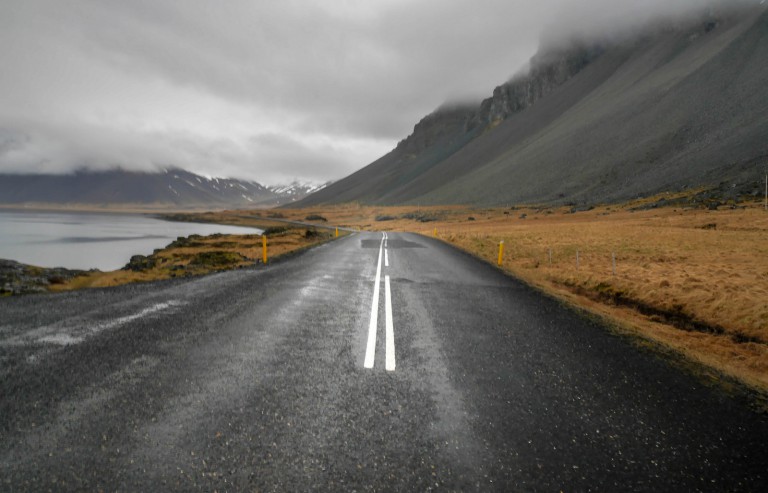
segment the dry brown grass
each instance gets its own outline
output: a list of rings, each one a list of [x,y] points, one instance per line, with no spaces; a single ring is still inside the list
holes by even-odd
[[[85,288],[114,286],[136,282],[145,282],[180,277],[196,276],[218,271],[240,268],[262,262],[263,248],[261,235],[213,235],[205,237],[193,237],[187,242],[166,247],[149,256],[153,265],[147,268],[138,270],[119,270],[107,272],[93,272],[50,287],[51,291],[61,291]],[[331,239],[330,233],[307,235],[307,228],[287,227],[283,224],[284,231],[268,235],[268,263],[286,254],[298,251]],[[258,226],[263,229],[271,225],[263,221],[257,225],[244,219],[236,224]],[[232,225],[235,220],[229,221],[225,218],[221,219]]]
[[[673,349],[690,359],[714,368],[755,388],[768,392],[768,214],[757,203],[745,208],[712,211],[700,209],[663,208],[632,212],[641,202],[571,214],[565,209],[516,208],[512,209],[470,209],[458,207],[364,207],[356,204],[281,212],[288,218],[299,219],[311,214],[323,215],[330,223],[365,229],[410,231],[432,236],[436,230],[439,238],[494,264],[497,260],[499,241],[505,241],[505,251],[502,268],[532,285],[615,322],[619,327]],[[407,215],[437,219],[427,223],[402,217]],[[376,216],[391,216],[394,220],[376,221]],[[612,255],[616,256],[616,275],[613,274]],[[576,263],[576,251],[580,253],[578,269]]]

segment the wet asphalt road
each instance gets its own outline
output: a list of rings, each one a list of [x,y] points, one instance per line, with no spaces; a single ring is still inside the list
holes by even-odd
[[[347,237],[273,265],[192,279],[54,295],[0,299],[0,491],[400,491],[765,491],[768,486],[768,418],[752,410],[746,400],[707,386],[662,359],[462,253],[427,237],[389,233],[385,250],[382,234],[364,233]],[[365,367],[373,311],[377,318],[371,368]],[[376,273],[381,255],[378,310],[372,310]],[[391,325],[394,345],[387,362],[387,325]]]

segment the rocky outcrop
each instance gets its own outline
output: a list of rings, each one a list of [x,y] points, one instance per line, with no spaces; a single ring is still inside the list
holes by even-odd
[[[0,296],[7,295],[15,295],[46,292],[52,284],[60,284],[75,277],[86,274],[86,271],[60,268],[43,268],[26,265],[15,261],[0,259]]]
[[[156,267],[156,259],[153,257],[149,257],[142,255],[133,255],[128,263],[121,270],[128,270],[136,272],[141,272]]]
[[[493,95],[482,102],[479,109],[467,123],[468,130],[481,126],[494,125],[512,115],[526,109],[573,77],[603,53],[604,49],[601,43],[581,43],[577,42],[567,48],[550,50],[536,55],[530,61],[530,71],[525,75],[518,76],[494,89]]]
[[[416,154],[433,146],[447,136],[459,133],[471,133],[497,124],[512,115],[524,110],[572,78],[603,53],[604,49],[602,43],[596,42],[590,43],[574,42],[568,44],[566,48],[551,48],[537,54],[530,60],[530,70],[495,88],[492,96],[482,101],[479,106],[467,104],[459,105],[446,105],[425,117],[415,125],[412,134],[398,144],[397,149],[407,153]]]
[[[434,145],[447,136],[467,131],[467,122],[476,116],[476,108],[465,105],[443,106],[425,117],[416,124],[411,135],[398,144],[397,149],[405,153],[416,154]]]

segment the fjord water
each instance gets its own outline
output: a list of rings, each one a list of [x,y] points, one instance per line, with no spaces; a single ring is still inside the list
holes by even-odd
[[[0,211],[0,258],[13,260],[27,264],[45,267],[64,267],[72,269],[89,269],[94,268],[105,271],[119,269],[127,263],[133,254],[150,255],[154,249],[163,247],[180,236],[187,236],[193,234],[208,235],[216,233],[229,234],[261,234],[261,229],[199,223],[172,222],[141,215],[94,213]]]

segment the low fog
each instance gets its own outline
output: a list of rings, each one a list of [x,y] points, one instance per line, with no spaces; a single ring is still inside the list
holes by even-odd
[[[233,177],[273,184],[298,179],[319,182],[342,177],[379,157],[408,135],[419,119],[447,101],[479,101],[526,64],[541,43],[556,43],[575,35],[620,33],[660,17],[671,18],[704,8],[702,0],[487,0],[423,0],[254,2],[239,0],[217,3],[202,1],[31,1],[1,3],[0,11],[0,173],[65,173],[77,169],[105,169],[115,167],[148,171],[177,166],[203,175]],[[737,1],[716,2],[715,9]]]

